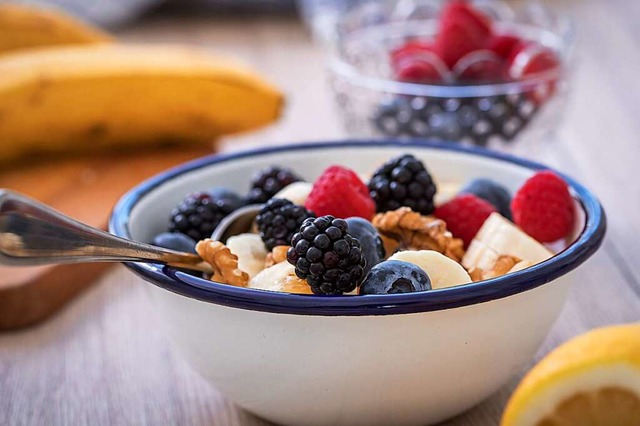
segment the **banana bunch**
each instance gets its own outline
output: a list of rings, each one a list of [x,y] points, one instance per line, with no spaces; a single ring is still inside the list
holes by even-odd
[[[0,163],[6,163],[34,153],[42,154],[96,150],[102,148],[152,146],[169,142],[210,144],[217,136],[249,130],[268,124],[279,117],[284,98],[279,91],[247,68],[227,58],[180,46],[166,45],[130,45],[107,42],[109,37],[68,17],[25,7],[6,5],[0,8],[0,147]],[[44,16],[46,25],[31,24]]]

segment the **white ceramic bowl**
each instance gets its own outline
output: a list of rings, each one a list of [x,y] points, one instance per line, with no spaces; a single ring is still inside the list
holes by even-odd
[[[166,332],[191,365],[231,400],[261,417],[286,425],[424,425],[441,421],[474,406],[504,385],[534,354],[563,306],[572,279],[568,273],[597,251],[605,232],[605,215],[596,198],[582,186],[567,177],[576,198],[581,222],[571,245],[551,259],[526,270],[492,280],[428,292],[406,294],[329,297],[275,293],[214,283],[159,265],[128,263],[128,267],[150,283],[149,292]],[[112,233],[146,242],[166,228],[169,212],[188,192],[220,185],[246,192],[250,174],[268,165],[286,165],[311,180],[330,164],[340,163],[367,175],[390,157],[409,152],[422,159],[439,182],[463,182],[474,177],[491,177],[514,191],[536,170],[544,166],[498,154],[446,144],[353,141],[343,143],[295,145],[206,158],[164,173],[132,190],[116,205],[110,224]]]

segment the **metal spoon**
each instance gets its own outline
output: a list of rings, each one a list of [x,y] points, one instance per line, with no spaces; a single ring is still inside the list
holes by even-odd
[[[39,202],[20,194],[6,190],[0,190],[0,264],[11,266],[25,266],[68,263],[140,261],[164,264],[191,270],[212,273],[211,267],[195,254],[179,252],[118,237],[75,220]]]
[[[236,210],[224,218],[214,230],[211,237],[214,240],[225,242],[231,236],[241,234],[250,230],[255,219],[262,207],[260,204],[254,204],[245,206]]]

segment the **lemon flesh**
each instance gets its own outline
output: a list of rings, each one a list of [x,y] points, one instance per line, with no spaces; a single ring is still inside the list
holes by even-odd
[[[566,426],[570,425],[599,426],[640,426],[640,324],[608,327],[595,330],[573,339],[551,352],[526,375],[510,399],[502,419],[501,426]]]
[[[640,425],[640,397],[635,393],[623,388],[615,387],[606,387],[595,391],[576,394],[560,403],[554,412],[546,416],[538,422],[536,426],[561,426],[572,425],[595,426],[635,426]]]

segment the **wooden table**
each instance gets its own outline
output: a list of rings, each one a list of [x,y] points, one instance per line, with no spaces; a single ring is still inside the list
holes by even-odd
[[[119,266],[63,312],[41,326],[24,331],[0,335],[0,425],[262,425],[266,423],[236,408],[192,371],[157,330],[156,320],[138,280]],[[609,214],[609,234],[601,251],[575,273],[576,284],[560,317],[536,358],[568,338],[596,326],[640,320],[640,272],[636,270],[640,233],[640,179],[637,172],[640,161],[640,102],[640,49],[636,41],[640,38],[640,2],[621,0],[554,1],[556,7],[570,10],[578,24],[581,40],[573,94],[558,141],[548,148],[549,161],[588,184],[601,198]],[[254,145],[302,140],[338,138],[344,135],[323,76],[323,60],[300,23],[290,18],[212,17],[178,17],[156,16],[120,33],[126,40],[183,42],[214,48],[242,57],[289,92],[289,104],[284,120],[267,131],[226,141],[225,149],[234,150]],[[444,424],[451,425],[496,425],[506,401],[518,380],[514,380],[486,402]]]

